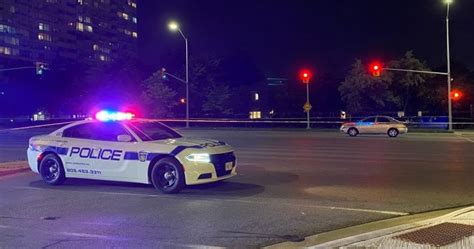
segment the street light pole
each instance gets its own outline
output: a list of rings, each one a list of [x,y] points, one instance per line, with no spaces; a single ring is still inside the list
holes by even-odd
[[[188,60],[189,62],[188,47],[188,41],[180,29],[179,30],[179,31],[181,34],[185,41],[186,65],[185,64],[186,70],[185,80],[186,82],[186,128],[189,128],[189,67]]]
[[[186,96],[186,101],[185,99],[186,105],[186,128],[189,128],[189,63],[188,44],[188,40],[176,22],[173,22],[169,23],[169,28],[173,31],[178,31],[182,37],[185,41],[185,72]]]
[[[452,122],[452,109],[451,88],[451,78],[450,57],[450,49],[449,28],[449,15],[451,0],[446,0],[447,5],[446,26],[446,31],[447,51],[447,74],[448,94],[448,131],[452,131],[453,127]]]

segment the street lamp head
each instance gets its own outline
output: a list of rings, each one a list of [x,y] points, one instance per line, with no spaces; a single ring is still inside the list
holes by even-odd
[[[179,26],[177,22],[172,21],[172,22],[169,23],[168,26],[171,31],[177,31],[179,28]]]
[[[453,2],[453,0],[444,0],[444,3],[449,5],[450,4],[454,3]]]

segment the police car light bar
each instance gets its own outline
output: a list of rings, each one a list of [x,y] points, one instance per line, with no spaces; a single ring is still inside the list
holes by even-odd
[[[96,113],[95,117],[97,120],[106,122],[107,121],[114,121],[131,120],[135,115],[131,113],[127,112],[126,113],[122,112],[112,112],[104,110],[97,113]]]

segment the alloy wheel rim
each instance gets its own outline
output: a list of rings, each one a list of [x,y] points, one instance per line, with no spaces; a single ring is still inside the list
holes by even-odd
[[[159,176],[159,181],[161,186],[166,189],[171,187],[176,183],[177,179],[177,173],[175,168],[174,167],[167,164],[162,166],[158,174]]]
[[[57,179],[59,175],[59,167],[58,163],[55,160],[49,159],[48,160],[44,162],[44,166],[43,173],[47,181],[53,181]]]

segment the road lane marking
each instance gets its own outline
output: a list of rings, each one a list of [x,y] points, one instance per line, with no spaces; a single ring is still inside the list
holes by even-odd
[[[289,205],[297,207],[310,208],[315,208],[331,210],[350,211],[356,212],[373,213],[389,215],[402,216],[410,215],[409,213],[396,211],[384,210],[367,209],[359,208],[341,207],[333,206],[315,205],[309,204],[297,204],[285,202],[274,202],[273,205]],[[116,192],[92,191],[87,191],[87,193],[94,193],[108,195],[136,196],[141,197],[161,198],[179,200],[190,200],[182,198],[170,196],[147,194],[134,193]],[[248,200],[220,199],[214,198],[201,198],[197,201],[209,201],[228,202],[241,203],[263,205],[268,205],[270,199],[265,197],[266,201]],[[15,187],[18,189],[45,190],[49,190],[51,189],[46,189],[34,187]],[[57,191],[77,192],[84,193],[84,191],[53,189]]]
[[[94,234],[81,233],[69,232],[59,232],[59,234],[64,235],[78,237],[94,238],[103,239],[115,239],[109,236]]]
[[[472,143],[474,143],[474,140],[466,137],[459,136],[459,138],[465,139],[466,140]]]
[[[122,241],[129,240],[138,240],[133,238],[123,238],[123,236],[113,236],[94,234],[85,233],[69,232],[53,232],[51,233],[62,235],[76,237],[89,238],[93,239],[116,240]],[[157,241],[158,245],[164,245],[168,246],[172,248],[176,247],[185,248],[192,248],[213,249],[220,249],[226,247],[213,246],[209,245],[189,244],[183,244],[168,242],[161,242]],[[35,228],[28,228],[0,225],[0,228],[12,230],[12,229],[26,231],[31,231],[50,234],[52,231],[47,231]],[[142,242],[144,240],[138,239]]]

